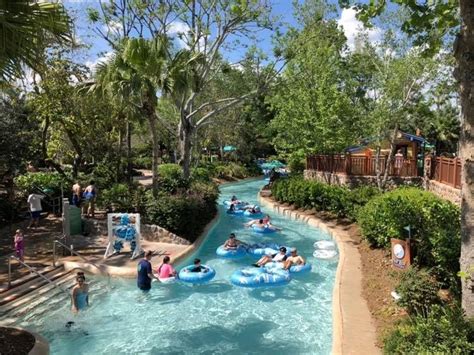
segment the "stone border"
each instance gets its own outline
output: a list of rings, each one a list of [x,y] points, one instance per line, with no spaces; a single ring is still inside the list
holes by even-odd
[[[39,334],[28,329],[17,327],[13,327],[9,326],[5,328],[8,328],[20,330],[26,332],[30,334],[35,338],[35,342],[32,348],[28,353],[28,355],[48,355],[50,354],[50,350],[49,343],[44,337]]]
[[[268,197],[259,195],[260,203],[280,214],[304,222],[313,227],[321,229],[330,235],[337,243],[339,251],[339,260],[335,280],[333,292],[333,331],[332,354],[380,354],[381,350],[376,347],[375,327],[366,301],[362,295],[362,278],[360,254],[357,248],[342,225],[338,224],[329,225],[313,215],[295,210],[294,206],[285,206]]]
[[[187,257],[194,252],[199,248],[206,238],[207,235],[211,229],[215,226],[218,219],[219,219],[220,214],[221,213],[217,212],[214,218],[208,223],[203,231],[197,239],[188,247],[180,253],[179,253],[173,257],[172,257],[170,262],[174,264],[178,263],[182,261]]]
[[[35,343],[32,349],[30,350],[29,355],[48,355],[50,354],[50,350],[49,343],[44,337],[37,333],[32,331],[26,330],[27,331],[35,337]]]

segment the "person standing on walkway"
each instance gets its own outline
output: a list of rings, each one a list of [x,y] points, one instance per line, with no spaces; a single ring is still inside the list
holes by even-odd
[[[46,196],[33,193],[32,192],[29,196],[27,201],[29,205],[29,209],[31,214],[31,221],[28,227],[29,228],[33,227],[34,226],[38,227],[39,225],[40,215],[42,211],[42,209],[41,200]]]
[[[77,206],[75,207],[80,207],[80,203],[82,194],[82,189],[79,183],[79,182],[76,181],[72,188],[72,205]]]
[[[146,251],[143,259],[138,263],[137,270],[137,287],[143,291],[149,291],[151,288],[151,283],[152,279],[159,279],[153,275],[152,268],[150,261],[152,257],[153,253],[152,251]]]
[[[15,251],[17,258],[21,260],[22,261],[24,261],[24,236],[21,230],[19,229],[17,229],[15,234],[13,238],[14,238],[14,243]]]
[[[95,209],[95,200],[97,196],[97,190],[95,186],[95,181],[91,180],[89,185],[85,188],[83,195],[85,202],[83,208],[83,214],[87,217],[94,217]]]

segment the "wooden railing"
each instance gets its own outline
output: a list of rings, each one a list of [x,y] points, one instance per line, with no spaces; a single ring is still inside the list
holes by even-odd
[[[459,158],[452,158],[437,157],[434,162],[435,163],[433,179],[434,180],[439,182],[453,187],[459,189],[461,188],[461,162]]]
[[[341,173],[349,175],[370,176],[375,176],[377,172],[377,161],[376,157],[370,156],[333,155],[315,155],[307,157],[306,169],[334,173]],[[420,176],[415,159],[404,159],[402,160],[394,160],[389,166],[388,176],[392,176],[413,177]],[[378,163],[380,172],[384,173],[387,157],[384,156],[379,158]]]

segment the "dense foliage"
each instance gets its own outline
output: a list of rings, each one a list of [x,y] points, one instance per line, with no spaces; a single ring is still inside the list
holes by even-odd
[[[427,314],[433,305],[441,303],[438,294],[439,288],[439,284],[433,276],[427,270],[420,270],[415,267],[411,267],[410,269],[401,274],[400,282],[396,288],[397,293],[402,297],[398,302],[400,306],[405,307],[410,315],[423,314]]]
[[[28,173],[19,176],[15,178],[15,184],[21,193],[24,199],[29,194],[33,192],[38,192],[38,189],[51,194],[57,195],[61,194],[62,189],[67,192],[69,189],[70,182],[66,180],[63,176],[58,173],[54,172],[38,172],[34,173]]]
[[[350,76],[348,58],[344,56],[343,51],[346,39],[334,20],[325,20],[316,14],[312,20],[308,20],[303,23],[304,27],[301,31],[290,31],[283,46],[285,51],[290,59],[278,86],[268,100],[276,114],[271,123],[274,133],[273,143],[279,153],[287,155],[296,153],[337,152],[354,143],[363,135],[362,130],[364,126],[361,122],[361,106],[353,104],[357,99],[355,82]]]
[[[449,307],[433,306],[431,311],[426,315],[416,315],[405,320],[385,339],[384,348],[384,354],[471,354],[474,350],[474,330],[471,324],[465,320],[462,310],[458,307]]]
[[[448,282],[453,275],[459,271],[460,235],[460,212],[459,207],[430,193],[414,188],[400,188],[375,197],[359,212],[357,220],[364,238],[372,245],[378,247],[389,247],[391,238],[408,236],[403,227],[411,226],[412,234],[416,249],[416,261],[421,265],[432,267],[434,273],[444,281]]]
[[[217,211],[216,206],[216,202],[218,195],[217,186],[211,183],[193,182],[188,190],[172,195],[163,192],[159,193],[156,197],[149,193],[147,195],[144,220],[147,223],[160,225],[168,230],[193,242],[198,237],[205,227],[214,217]]]
[[[335,185],[330,185],[310,180],[306,180],[299,176],[278,180],[272,187],[272,196],[279,201],[292,204],[299,208],[313,208],[318,211],[327,211],[339,217],[345,217],[354,220],[360,207],[365,205],[373,196],[379,193],[377,189],[372,187],[362,187],[351,190]]]

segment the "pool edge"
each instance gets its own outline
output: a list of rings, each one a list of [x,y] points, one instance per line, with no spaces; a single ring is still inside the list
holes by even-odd
[[[304,222],[313,227],[322,229],[332,237],[337,243],[339,251],[339,258],[333,290],[333,329],[332,354],[347,354],[351,353],[380,354],[381,350],[376,347],[375,327],[367,303],[360,292],[356,294],[355,290],[361,291],[361,282],[362,278],[360,254],[356,247],[349,244],[350,240],[346,232],[337,223],[330,226],[320,219],[307,213],[298,211],[292,206],[284,206],[268,196],[262,196],[259,190],[258,197],[261,205],[265,205],[280,214]],[[351,305],[346,305],[341,301],[342,295],[350,296]]]

